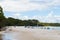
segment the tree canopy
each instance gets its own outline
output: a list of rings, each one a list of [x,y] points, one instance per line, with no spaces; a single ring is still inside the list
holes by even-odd
[[[0,5],[0,27],[1,29],[4,25],[5,27],[5,18],[2,7]]]

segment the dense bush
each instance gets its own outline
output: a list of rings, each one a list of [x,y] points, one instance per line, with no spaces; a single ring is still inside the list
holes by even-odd
[[[0,31],[2,27],[3,28],[5,25],[5,19],[4,15],[3,10],[0,6]]]

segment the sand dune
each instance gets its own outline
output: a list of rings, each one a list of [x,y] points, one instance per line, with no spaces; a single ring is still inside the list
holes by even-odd
[[[8,29],[5,33],[9,33],[9,34],[11,38],[9,38],[11,40],[60,40],[60,31],[58,30],[51,30],[39,29],[35,29],[23,28],[12,28]],[[6,40],[9,39],[7,38],[6,38]],[[6,34],[5,36],[7,36]],[[8,35],[8,37],[9,37],[9,36]]]

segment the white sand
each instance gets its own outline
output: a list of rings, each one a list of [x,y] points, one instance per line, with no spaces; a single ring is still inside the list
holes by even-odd
[[[19,27],[21,28],[12,28],[8,29],[5,33],[9,33],[11,38],[11,39],[8,40],[60,40],[60,31],[58,30],[47,30],[43,29],[45,30],[41,29],[31,29],[25,28]],[[8,39],[7,37],[6,40]],[[11,30],[10,31],[10,29],[11,29]],[[6,36],[6,35],[5,34],[5,36]],[[8,37],[9,37],[9,36],[8,35]]]

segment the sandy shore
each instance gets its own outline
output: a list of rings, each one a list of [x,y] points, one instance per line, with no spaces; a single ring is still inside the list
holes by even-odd
[[[3,33],[2,35],[3,31],[0,31],[0,40],[4,40],[2,39]]]
[[[9,30],[4,33],[9,33],[9,34],[11,38],[10,40],[60,40],[60,31],[58,30],[48,30],[38,29],[34,29],[22,28],[10,28],[12,29],[7,29]],[[6,39],[8,39],[7,37]],[[5,34],[5,36],[6,36],[6,35]],[[8,35],[8,37],[9,37],[9,36]]]

